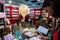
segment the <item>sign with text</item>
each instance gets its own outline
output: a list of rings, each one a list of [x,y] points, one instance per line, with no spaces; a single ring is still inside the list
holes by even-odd
[[[6,17],[5,13],[0,13],[0,18],[5,18]]]

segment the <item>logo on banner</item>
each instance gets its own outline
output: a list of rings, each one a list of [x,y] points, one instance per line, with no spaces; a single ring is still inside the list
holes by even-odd
[[[19,13],[23,15],[24,16],[28,13],[29,9],[27,5],[21,4],[23,5],[20,5],[19,9]]]

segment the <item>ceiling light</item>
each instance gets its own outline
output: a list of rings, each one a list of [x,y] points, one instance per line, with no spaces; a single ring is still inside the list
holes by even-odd
[[[12,1],[10,0],[9,3],[12,3]]]
[[[39,2],[44,2],[44,0],[36,0]]]
[[[39,1],[41,0],[36,0]]]

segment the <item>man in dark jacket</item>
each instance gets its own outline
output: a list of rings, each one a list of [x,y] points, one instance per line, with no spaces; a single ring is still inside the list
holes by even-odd
[[[60,0],[45,0],[44,3],[43,7],[50,7],[51,10],[47,9],[49,10],[49,14],[51,14],[51,16],[55,17],[55,21],[57,17],[58,19],[60,16]],[[54,30],[56,25],[56,20],[55,23]],[[60,40],[59,38],[60,38],[59,36],[57,40]],[[51,11],[52,9],[53,13]],[[52,5],[51,3],[52,1]]]

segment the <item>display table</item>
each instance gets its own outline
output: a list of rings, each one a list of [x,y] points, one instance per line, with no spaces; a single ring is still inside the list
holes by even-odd
[[[29,39],[35,37],[46,40],[49,39],[47,37],[41,34],[39,34],[35,32],[29,31],[30,32],[25,32],[27,33],[23,34],[23,37]],[[33,35],[34,33],[34,36],[29,37],[29,35]]]

